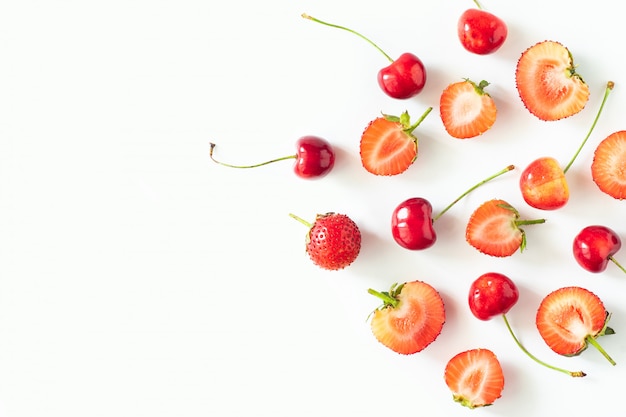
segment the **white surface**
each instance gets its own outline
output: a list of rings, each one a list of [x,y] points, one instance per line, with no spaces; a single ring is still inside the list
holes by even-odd
[[[596,7],[581,1],[483,2],[483,6],[508,22],[509,39],[494,56],[473,56],[462,49],[456,37],[456,19],[472,2],[380,1],[172,1],[44,2],[27,0],[0,5],[0,299],[0,415],[8,417],[45,416],[366,416],[397,415],[463,416],[470,411],[454,403],[442,377],[446,361],[461,350],[487,346],[501,358],[506,380],[503,396],[492,407],[475,412],[488,416],[591,415],[603,401],[619,401],[626,362],[626,278],[613,264],[601,275],[588,274],[576,265],[570,249],[573,236],[584,226],[600,222],[625,237],[624,204],[602,194],[591,181],[589,169],[595,144],[610,133],[626,128],[623,116],[626,100],[622,41],[626,35],[616,0]],[[524,109],[514,88],[514,66],[523,49],[543,39],[558,40],[570,49],[593,95],[583,113],[556,123],[539,122]],[[394,281],[426,280],[443,294],[448,318],[440,337],[422,353],[407,357],[396,355],[374,340],[365,318],[380,303],[365,291],[370,287],[385,291]],[[577,358],[558,357],[545,346],[534,326],[534,314],[543,295],[564,285],[581,285],[597,293],[613,316],[611,324],[618,334],[600,340],[619,365],[612,367],[593,347]],[[377,179],[360,166],[357,143],[364,126],[381,112],[398,114],[406,109],[416,118],[430,105],[436,108],[418,129],[421,151],[415,164],[401,176]],[[507,199],[527,218],[546,217],[547,224],[527,227],[528,251],[498,260],[480,254],[464,242],[464,225],[474,207],[493,197]],[[572,196],[568,206],[556,212],[540,212],[525,205],[517,187],[518,174],[532,159],[549,154],[566,163],[588,131],[609,78],[617,83],[594,133],[568,174]],[[488,80],[500,114],[494,128],[482,137],[461,142],[446,135],[437,112],[438,95],[447,84],[465,77]],[[363,252],[354,264],[341,272],[326,272],[312,265],[304,251],[305,228],[288,216],[289,211],[309,219],[326,210],[347,213],[363,230]],[[539,357],[555,365],[589,373],[585,379],[573,379],[537,365],[517,349],[501,321],[479,322],[467,309],[466,296],[471,280],[490,270],[506,273],[520,286],[520,300],[508,316],[520,339]],[[438,212],[469,186],[509,164],[519,168],[473,192],[437,221],[438,243],[427,251],[410,252],[393,243],[389,227],[391,210],[407,197],[426,196]],[[423,59],[429,75],[425,90],[416,98],[400,102],[386,97],[376,85],[376,72],[387,62],[375,49],[354,35],[301,19],[302,12],[361,31],[394,57],[408,50]],[[235,170],[212,164],[208,157],[209,141],[217,142],[216,156],[231,163],[257,162],[292,153],[294,140],[309,133],[325,137],[337,147],[336,170],[320,181],[308,182],[293,176],[290,161],[251,170]]]

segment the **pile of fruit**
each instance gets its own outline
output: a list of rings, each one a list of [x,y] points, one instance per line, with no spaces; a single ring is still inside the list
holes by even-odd
[[[577,71],[571,51],[558,41],[545,40],[530,46],[520,54],[515,71],[515,79],[518,95],[526,109],[540,121],[557,121],[581,112],[589,100],[589,87]],[[380,300],[380,306],[371,313],[370,324],[374,338],[397,354],[410,355],[422,351],[437,339],[446,322],[446,308],[438,291],[426,281],[394,283],[387,291],[369,289],[369,293]],[[552,291],[543,298],[535,316],[536,329],[549,348],[563,356],[579,355],[591,344],[613,365],[617,362],[601,347],[598,338],[615,332],[608,324],[610,315],[599,297],[588,289],[577,286],[567,286]],[[397,115],[384,114],[366,123],[358,146],[362,167],[374,176],[396,176],[408,170],[418,157],[418,129],[422,121],[431,114],[433,107],[428,107],[416,121],[407,112]],[[526,228],[546,222],[544,218],[523,219],[516,207],[501,199],[490,199],[476,208],[467,221],[465,236],[467,243],[485,256],[504,258],[524,250],[527,243]],[[453,138],[467,140],[487,132],[496,123],[497,107],[488,91],[489,81],[464,79],[450,84],[441,92],[438,113],[447,134]],[[471,408],[490,405],[501,396],[505,380],[498,357],[486,347],[459,352],[445,366],[444,378],[456,402]],[[306,251],[312,262],[325,270],[340,270],[352,264],[360,254],[362,241],[358,225],[345,213],[320,213],[312,222],[291,214],[292,218],[306,226]],[[587,134],[567,165],[563,166],[553,157],[540,157],[523,169],[519,178],[519,188],[524,200],[531,208],[548,211],[557,210],[569,203],[569,189],[566,174],[593,131],[614,85],[608,80],[601,104]],[[414,251],[427,249],[436,243],[436,221],[468,193],[515,168],[510,165],[471,186],[435,216],[431,203],[423,197],[410,198],[400,203],[390,215],[392,238],[403,248]],[[487,272],[471,283],[467,298],[469,309],[479,321],[501,316],[517,346],[535,363],[573,377],[585,377],[585,371],[558,368],[538,358],[523,346],[510,325],[506,315],[519,299],[518,287],[510,278],[498,272]],[[394,60],[372,41],[354,30],[303,14],[304,19],[355,34],[376,48],[390,63],[378,72],[378,85],[391,98],[402,100],[417,96],[428,84],[425,64],[413,53],[404,53]],[[599,190],[617,200],[626,199],[626,131],[616,131],[600,142],[594,153],[591,175]],[[481,55],[494,54],[507,39],[507,26],[500,18],[484,10],[477,4],[463,13],[458,22],[458,39],[468,52]],[[621,249],[620,236],[608,226],[592,224],[582,229],[572,243],[572,254],[580,266],[589,272],[600,273],[611,263],[626,272],[613,256]],[[315,136],[304,136],[297,141],[295,154],[252,165],[236,165],[223,162],[214,157],[215,144],[211,143],[210,156],[215,163],[234,168],[251,168],[292,158],[296,175],[305,179],[319,179],[329,173],[335,165],[335,152],[330,142]]]

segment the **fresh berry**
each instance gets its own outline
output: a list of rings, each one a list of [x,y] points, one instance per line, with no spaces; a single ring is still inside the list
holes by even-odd
[[[583,377],[587,374],[581,371],[574,372],[552,366],[542,361],[529,352],[521,343],[513,331],[506,316],[510,309],[516,304],[519,299],[519,290],[513,281],[505,275],[495,272],[489,272],[480,276],[471,284],[468,297],[468,302],[470,310],[475,317],[481,320],[486,321],[498,316],[502,316],[507,329],[518,347],[528,356],[533,360],[541,365],[557,371],[562,372],[573,377]]]
[[[355,222],[346,215],[330,212],[329,213],[317,215],[315,221],[312,225],[296,215],[290,213],[290,216],[307,226],[309,230],[306,236],[306,250],[313,263],[324,269],[331,270],[339,270],[344,268],[353,263],[359,254],[361,247],[361,234],[359,229]]]
[[[614,198],[620,200],[626,199],[626,131],[618,131],[613,133],[600,142],[595,151],[591,167],[591,171],[593,180],[601,191]]]
[[[551,41],[542,41],[530,47],[524,51],[518,61],[516,71],[516,85],[520,98],[527,109],[540,120],[551,121],[562,119],[574,115],[583,109],[589,98],[589,88],[582,78],[576,71],[572,55],[568,49],[559,42]]]
[[[291,155],[252,165],[234,165],[218,161],[213,156],[215,144],[210,142],[210,158],[218,164],[233,168],[253,168],[284,160],[296,159],[293,167],[295,174],[304,179],[312,179],[324,177],[332,170],[335,160],[335,153],[331,145],[324,139],[314,136],[305,136],[300,138],[296,142],[296,154]]]
[[[570,195],[569,188],[565,175],[574,162],[592,133],[601,114],[609,94],[614,86],[613,82],[609,81],[606,86],[604,96],[595,118],[585,137],[575,153],[567,165],[563,169],[555,158],[549,157],[540,157],[529,164],[522,172],[519,182],[520,190],[525,201],[529,205],[534,208],[545,210],[556,210],[566,205],[569,200]]]
[[[418,148],[418,138],[412,133],[430,112],[433,107],[429,107],[415,124],[411,124],[408,112],[404,112],[401,116],[384,115],[371,121],[364,130],[360,142],[360,156],[363,167],[372,174],[383,176],[390,176],[399,174],[407,170],[417,158]]]
[[[437,291],[430,285],[421,281],[412,281],[400,285],[394,284],[388,292],[379,292],[369,288],[369,293],[383,300],[383,304],[373,312],[371,319],[371,327],[373,334],[378,341],[393,351],[405,355],[413,354],[421,351],[433,342],[441,332],[445,321],[445,312],[443,300]]]
[[[474,0],[478,8],[472,8],[467,10],[460,16],[457,26],[457,31],[459,39],[463,47],[468,51],[476,54],[483,55],[489,54],[494,52],[500,48],[506,40],[508,33],[508,29],[503,20],[489,12],[483,10],[477,0]]]
[[[466,80],[453,83],[445,88],[440,98],[440,113],[441,119],[446,130],[452,137],[463,139],[479,136],[491,128],[495,122],[497,111],[493,98],[483,89],[490,84],[484,80],[477,84],[472,81],[465,79]]]
[[[395,241],[401,246],[410,250],[421,250],[430,247],[436,242],[437,236],[434,226],[434,222],[438,219],[455,204],[472,191],[482,185],[494,178],[514,169],[514,165],[509,165],[504,169],[493,175],[483,180],[467,190],[434,217],[432,215],[432,204],[427,200],[420,197],[409,198],[398,205],[393,211],[391,224],[392,234]]]
[[[379,71],[377,77],[378,83],[383,92],[389,96],[396,99],[407,99],[416,95],[422,91],[426,82],[426,70],[424,64],[418,57],[411,53],[403,53],[398,59],[394,60],[377,45],[369,39],[354,30],[341,26],[323,21],[303,13],[302,17],[327,26],[336,28],[347,31],[356,35],[365,40],[383,54],[390,64]]]
[[[580,266],[589,272],[598,273],[604,271],[607,267],[609,261],[615,263],[622,271],[626,272],[626,270],[615,260],[614,255],[621,249],[621,240],[618,234],[613,230],[608,227],[600,225],[592,225],[584,228],[575,236],[573,243],[573,251],[574,257]]]
[[[492,405],[497,399],[501,397],[505,382],[502,367],[497,357],[491,350],[483,348],[476,348],[459,353],[449,360],[444,371],[444,378],[445,382],[453,394],[453,400],[470,409]]]
[[[547,295],[541,302],[536,315],[536,326],[545,343],[556,353],[566,356],[575,356],[583,352],[590,344],[597,348],[610,363],[615,366],[615,362],[598,343],[596,339],[600,336],[614,333],[613,329],[607,326],[610,316],[599,297],[590,291],[580,287],[572,286],[558,289]]]
[[[510,256],[518,250],[523,251],[526,246],[526,233],[520,226],[544,223],[546,219],[522,220],[518,211],[503,199],[492,199],[481,204],[471,215],[466,228],[466,239],[468,243],[482,253],[496,257],[505,257]]]

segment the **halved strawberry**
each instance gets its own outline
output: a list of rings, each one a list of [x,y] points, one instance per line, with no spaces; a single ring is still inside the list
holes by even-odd
[[[526,236],[524,230],[519,227],[524,225],[544,223],[546,219],[526,220],[521,220],[519,212],[506,201],[498,199],[494,199],[485,202],[476,209],[470,217],[466,229],[466,241],[476,249],[485,254],[497,257],[506,257],[511,255],[519,249],[523,251],[526,245]]]
[[[600,142],[595,151],[593,161],[591,166],[592,178],[601,191],[616,199],[622,200],[626,198],[626,131],[618,131],[613,133]]]
[[[433,107],[429,107],[416,123],[410,124],[410,115],[406,111],[400,116],[384,115],[371,121],[363,132],[360,143],[360,155],[363,167],[369,172],[376,175],[387,176],[397,175],[407,170],[417,157],[418,147],[417,137],[412,133],[415,129],[431,111]]]
[[[578,355],[586,349],[589,343],[593,345],[615,366],[615,361],[606,353],[596,340],[597,337],[607,334],[614,334],[613,330],[607,326],[610,316],[599,297],[590,291],[580,287],[572,286],[558,289],[547,295],[541,302],[536,315],[536,325],[542,338],[553,351],[561,355],[570,356]]]
[[[494,353],[488,349],[478,348],[461,352],[450,359],[445,368],[444,375],[445,382],[453,394],[453,400],[471,409],[491,405],[501,396],[504,386],[504,377],[502,368],[498,359]]]
[[[549,41],[542,41],[525,50],[518,61],[516,71],[516,84],[519,95],[526,108],[539,119],[546,121],[553,121],[568,117],[577,113],[584,108],[589,98],[589,88],[582,78],[576,71],[572,55],[568,49],[559,42]]]
[[[440,98],[440,113],[441,119],[447,132],[453,137],[461,139],[471,138],[480,135],[490,129],[495,122],[497,111],[493,98],[483,90],[489,83],[483,80],[478,85],[472,81],[465,79],[465,80],[450,84],[443,92]]]
[[[383,305],[374,311],[371,321],[371,330],[378,341],[397,353],[406,355],[416,353],[424,349],[436,339],[440,333],[445,321],[445,312],[443,300],[437,291],[430,285],[421,281],[413,281],[398,285],[394,283],[389,292],[379,292],[369,288],[369,293],[378,297],[384,301]]]

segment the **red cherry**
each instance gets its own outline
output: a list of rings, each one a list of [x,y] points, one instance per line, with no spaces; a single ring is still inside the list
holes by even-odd
[[[506,40],[508,32],[507,25],[498,17],[490,13],[480,9],[468,9],[459,18],[457,30],[461,43],[466,50],[475,54],[484,55],[492,53],[499,49]]]
[[[328,174],[334,165],[335,159],[335,154],[330,144],[325,140],[315,136],[304,136],[297,140],[296,144],[297,154],[296,161],[294,165],[294,172],[299,176],[306,179],[320,178]]]
[[[476,184],[467,190],[445,208],[436,216],[432,218],[432,206],[427,199],[417,197],[408,199],[399,204],[393,211],[391,223],[392,235],[395,241],[401,246],[410,250],[420,250],[429,248],[436,242],[437,236],[434,228],[432,224],[455,204],[472,191],[487,182],[515,168],[512,164],[505,168]]]
[[[377,45],[369,39],[357,32],[349,28],[323,21],[303,13],[301,17],[328,26],[347,31],[358,36],[366,41],[374,47],[387,58],[390,64],[382,69],[378,72],[378,83],[383,92],[392,98],[401,99],[407,99],[416,95],[422,91],[426,82],[426,70],[421,60],[416,56],[410,53],[403,53],[398,59],[394,60]]]
[[[320,178],[328,174],[332,170],[335,160],[335,154],[331,145],[325,140],[316,136],[305,136],[300,138],[296,142],[296,154],[290,155],[264,162],[252,165],[233,165],[216,160],[213,155],[215,144],[210,142],[210,158],[216,163],[233,168],[253,168],[288,159],[295,159],[294,172],[300,177],[306,179],[313,179]]]
[[[475,317],[481,320],[488,320],[495,316],[502,315],[506,313],[515,305],[519,298],[519,292],[513,281],[506,276],[500,273],[490,272],[480,276],[471,284],[468,299],[470,310]]]
[[[409,53],[404,53],[389,65],[378,72],[378,82],[380,87],[388,96],[398,99],[406,99],[412,97],[421,92],[425,85],[426,81],[426,70],[421,60],[413,54]]]
[[[575,237],[573,243],[573,251],[574,257],[580,266],[589,272],[598,273],[604,271],[607,267],[609,261],[614,261],[623,271],[623,268],[614,260],[613,255],[619,251],[621,247],[621,239],[615,231],[605,226],[597,225],[593,225],[583,228]]]
[[[392,233],[393,237],[398,244],[403,247],[410,250],[420,250],[425,249],[431,246],[435,243],[437,237],[433,226],[432,211],[432,206],[429,201],[423,198],[411,198],[406,200],[397,206],[392,215]]]

